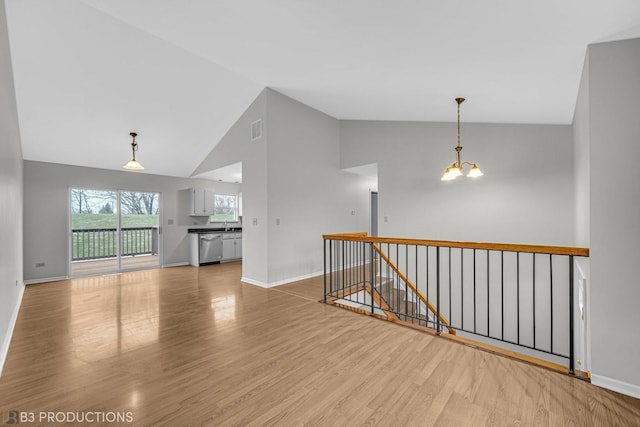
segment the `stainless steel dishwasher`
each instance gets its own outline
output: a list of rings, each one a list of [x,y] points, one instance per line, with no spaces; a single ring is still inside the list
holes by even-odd
[[[199,263],[200,265],[220,262],[222,255],[222,234],[201,233],[199,236]]]

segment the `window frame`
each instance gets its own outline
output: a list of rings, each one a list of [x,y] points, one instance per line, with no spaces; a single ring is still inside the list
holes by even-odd
[[[214,193],[213,194],[213,214],[209,216],[209,223],[222,223],[239,222],[239,194]],[[233,220],[226,219],[214,218],[218,215],[225,215],[216,213],[217,205],[217,196],[233,197],[234,201],[233,206]]]

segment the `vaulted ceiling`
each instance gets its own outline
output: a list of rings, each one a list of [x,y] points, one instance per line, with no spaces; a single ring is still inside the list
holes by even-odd
[[[398,0],[391,2],[364,0],[241,0],[5,0],[24,159],[115,169],[120,169],[130,155],[130,131],[138,131],[139,157],[149,173],[188,177],[262,90],[267,86],[339,119],[434,121],[455,121],[455,97],[464,95],[463,121],[472,122],[571,124],[587,44],[640,36],[640,2],[636,0],[545,0],[524,2],[509,0],[475,1]]]

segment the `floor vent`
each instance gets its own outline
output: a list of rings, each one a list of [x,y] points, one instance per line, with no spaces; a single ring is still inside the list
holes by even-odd
[[[251,123],[251,140],[253,141],[261,138],[262,136],[262,119],[259,119]]]

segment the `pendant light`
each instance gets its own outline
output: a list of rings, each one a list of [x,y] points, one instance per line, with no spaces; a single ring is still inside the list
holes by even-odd
[[[463,148],[460,144],[460,106],[465,100],[465,98],[456,98],[457,106],[457,146],[454,148],[456,152],[456,159],[451,166],[447,167],[441,179],[443,181],[448,181],[456,179],[459,176],[463,176],[463,166],[467,164],[472,166],[466,176],[472,178],[476,178],[482,176],[483,174],[476,163],[462,162],[461,159],[461,152]]]
[[[131,170],[144,170],[144,167],[136,160],[135,155],[135,154],[138,149],[138,145],[135,140],[137,133],[131,131],[130,135],[132,138],[131,146],[133,155],[132,159],[128,163],[123,166],[124,169]]]

